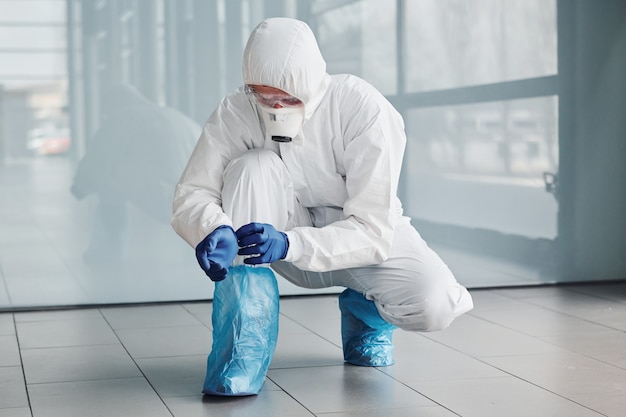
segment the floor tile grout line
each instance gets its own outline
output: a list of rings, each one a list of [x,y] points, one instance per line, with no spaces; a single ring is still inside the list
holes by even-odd
[[[294,319],[286,315],[283,315],[293,321],[303,328],[305,329],[312,334],[329,343],[333,346],[337,347],[341,349],[343,347],[339,345],[330,340],[322,335],[311,329],[305,325]],[[282,314],[284,313],[279,313]]]
[[[314,369],[330,367],[341,367],[345,366],[345,362],[341,364],[335,364],[337,365],[329,364],[313,365],[297,366],[275,367],[271,367],[271,364],[269,370],[269,372],[274,371],[278,371],[293,370],[300,369],[304,370],[313,368]]]
[[[118,340],[120,344],[144,379],[148,384],[165,408],[170,414],[172,417],[176,417],[163,398],[158,392],[143,370],[139,365],[136,360],[128,350],[119,336],[99,307],[98,311]]]
[[[535,336],[511,327],[503,325],[488,319],[475,315],[470,312],[468,314],[475,318],[497,326],[520,334],[564,350],[570,353],[578,355],[595,361],[617,369],[626,371],[626,368],[621,367],[590,355],[586,353],[576,351],[569,347],[565,347],[557,345],[543,338],[547,336]],[[490,357],[517,356],[540,354],[542,353],[528,353],[530,354],[512,355],[497,355],[487,356]],[[596,324],[600,327],[605,327],[595,322],[591,322],[581,319],[579,320],[595,324]],[[617,334],[625,332],[616,330]],[[564,315],[570,317],[572,316],[566,315]]]
[[[406,383],[385,372],[381,368],[376,367],[375,369],[379,372],[383,374],[402,385],[429,400],[448,411],[460,417],[462,417],[462,415],[451,409],[425,394],[420,392],[416,389],[410,386]]]
[[[596,294],[585,292],[572,287],[568,283],[563,285],[554,285],[556,286],[547,285],[534,287],[530,287],[530,289],[536,289],[553,288],[570,292],[574,294],[587,296],[603,302],[610,302],[621,306],[623,303],[610,298],[603,297]],[[555,296],[546,296],[540,297],[536,296],[522,297],[514,297],[505,293],[497,293],[497,291],[504,291],[511,292],[517,290],[522,290],[527,288],[504,287],[500,288],[485,289],[489,292],[491,292],[499,296],[507,298],[531,305],[540,305],[536,303],[527,301],[528,300],[540,298],[555,298]],[[620,283],[626,287],[626,281],[616,281],[616,283]]]
[[[622,304],[626,304],[626,300],[617,300],[613,298],[606,296],[595,294],[583,291],[583,289],[578,287],[574,288],[569,288],[569,290],[578,294],[585,295],[593,297],[600,299],[604,301],[609,301],[622,305]],[[620,281],[622,282],[620,283],[626,287],[626,285],[624,285],[624,281]]]
[[[101,344],[90,344],[82,345],[84,344],[68,345],[50,346],[30,347],[26,347],[21,349],[21,351],[36,351],[52,349],[61,349],[84,348],[94,347],[107,346],[118,346],[120,343],[105,343]]]
[[[548,392],[565,400],[578,405],[584,408],[599,414],[600,415],[607,417],[606,415],[588,406],[581,404],[577,401],[566,397],[562,394],[560,394],[549,389],[541,386],[520,376],[516,375],[511,372],[507,371],[487,362],[480,357],[461,351],[457,348],[453,347],[434,339],[431,339],[432,341],[478,361],[489,367],[496,369],[516,379],[536,387],[543,391]],[[570,353],[576,353],[575,351]]]
[[[268,375],[266,375],[266,378],[279,387],[281,391],[291,398],[304,409],[308,412],[313,416],[317,415],[294,396],[286,390],[279,384],[275,381]]]
[[[520,335],[534,339],[563,350],[573,354],[579,355],[607,365],[620,370],[624,370],[625,369],[580,352],[575,351],[568,347],[563,347],[545,340],[538,336],[531,335],[517,329],[512,328],[479,316],[473,315],[470,311],[468,314],[476,319],[490,324],[516,333]],[[469,356],[480,361],[480,357],[472,355],[466,352],[463,352],[455,348],[437,340],[429,337],[425,335],[426,338],[461,353]],[[485,357],[517,356],[546,354],[549,352],[543,353],[533,353],[510,355],[500,355],[482,356]],[[592,322],[590,322],[596,324],[598,323]]]
[[[184,303],[179,303],[176,305],[178,305],[182,308],[196,320],[203,326],[208,329],[209,332],[212,332],[212,327],[210,327],[190,310],[188,309]],[[209,302],[212,306],[213,302],[211,299],[211,301],[207,301],[207,305]]]
[[[482,360],[480,357],[476,357],[471,355],[464,354],[490,367],[498,370],[506,374],[505,376],[495,376],[476,378],[467,377],[458,379],[458,380],[487,379],[494,379],[510,377],[533,386],[543,391],[550,393],[567,401],[578,405],[593,412],[597,413],[602,416],[610,417],[596,410],[563,395],[541,386],[531,381],[529,381],[521,377]],[[407,383],[399,380],[391,375],[384,373],[381,369],[379,371],[401,384],[439,405],[449,411],[459,416],[462,414],[459,414],[433,399],[408,385]],[[441,344],[460,353],[465,353],[444,344]]]
[[[87,382],[110,381],[120,380],[139,379],[144,376],[137,375],[135,376],[115,377],[93,378],[82,379],[62,380],[55,381],[39,382],[29,383],[28,386],[40,386],[44,385],[65,384],[78,383]]]
[[[511,373],[503,369],[498,368],[498,367],[485,362],[483,363],[504,373],[509,376],[480,377],[482,378],[464,378],[458,380],[485,379],[494,379],[511,377],[517,380],[522,381],[527,384],[531,385],[541,390],[549,393],[596,413],[602,416],[609,417],[597,410],[576,401],[563,395],[553,391],[545,387],[540,386],[533,382]],[[405,383],[394,378],[395,377],[390,376],[390,377],[432,401],[440,405],[450,411],[460,416],[462,415],[457,413],[424,394],[421,393],[417,390],[409,386]],[[479,357],[474,359],[476,359],[480,361]]]
[[[614,327],[595,321],[588,319],[572,314],[561,311],[539,304],[530,302],[525,303],[532,306],[536,306],[545,310],[563,315],[569,317],[573,318],[602,327],[619,332],[626,333],[626,330]]]
[[[602,416],[609,417],[605,414],[599,411],[581,403],[571,398],[566,397],[564,394],[557,393],[550,389],[541,386],[520,376],[511,373],[494,365],[484,362],[484,363],[509,375],[513,377],[530,385],[537,387],[543,391],[548,392],[565,400],[578,405],[586,409],[596,413]],[[479,358],[475,358],[479,360]]]
[[[449,411],[458,416],[462,416],[447,407],[415,389],[409,386],[404,382],[397,379],[391,375],[387,374],[379,367],[369,367],[383,375],[383,376],[392,380],[396,382],[410,390],[431,401],[435,404]],[[341,365],[332,365],[310,366],[306,367],[284,368],[276,368],[270,369],[270,371],[281,370],[306,369],[309,368],[320,368],[324,367],[326,368],[337,367],[341,366],[345,367],[348,363],[345,363]],[[308,412],[313,412],[310,410],[294,397],[287,391],[269,376],[266,377],[280,388],[284,392],[304,407]],[[324,414],[332,414],[336,412],[331,412],[329,413],[321,413]],[[318,414],[313,413],[314,416]],[[353,366],[352,364],[347,366]]]
[[[26,373],[23,359],[22,352],[19,335],[17,327],[17,323],[15,319],[15,314],[12,314],[12,319],[14,330],[18,351],[20,362],[21,371],[24,383],[24,388],[26,396],[27,404],[31,417],[33,416],[32,406],[29,389],[29,385],[27,381]]]
[[[560,314],[567,317],[573,318],[602,327],[619,332],[626,333],[626,330],[617,328],[601,323],[581,317],[568,313],[563,312],[543,305],[538,302],[533,302],[525,301],[528,299],[521,299],[509,296],[502,294],[496,294],[516,301],[517,301],[530,306],[537,307],[543,310],[555,313]],[[606,300],[599,297],[595,297],[603,301],[610,301],[621,306],[623,304],[612,300]],[[471,311],[467,313],[473,317],[482,319],[481,317],[477,316]]]

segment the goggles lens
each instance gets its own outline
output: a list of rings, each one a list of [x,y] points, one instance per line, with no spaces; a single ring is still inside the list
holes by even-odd
[[[253,86],[245,85],[245,91],[248,95],[252,95],[256,99],[259,104],[270,107],[274,107],[277,103],[282,107],[295,107],[299,106],[303,104],[301,100],[292,96],[285,94],[263,93],[256,91]]]

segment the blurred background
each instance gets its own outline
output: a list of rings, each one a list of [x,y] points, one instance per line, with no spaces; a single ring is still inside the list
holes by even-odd
[[[250,31],[262,19],[279,15],[306,20],[315,32],[330,73],[354,73],[376,86],[404,116],[408,140],[400,191],[406,213],[431,246],[438,251],[466,287],[476,288],[626,279],[626,121],[626,3],[617,0],[241,0],[0,0],[0,310],[70,306],[210,299],[214,287],[197,265],[193,252],[167,224],[173,189],[204,123],[221,98],[241,84],[241,54]],[[282,295],[313,293],[280,281]]]

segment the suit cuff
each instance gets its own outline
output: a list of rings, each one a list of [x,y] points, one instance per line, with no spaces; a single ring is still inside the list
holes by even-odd
[[[299,235],[292,230],[285,232],[289,241],[289,246],[287,254],[283,260],[287,262],[294,262],[298,260],[302,256],[303,248],[303,244],[301,239]]]

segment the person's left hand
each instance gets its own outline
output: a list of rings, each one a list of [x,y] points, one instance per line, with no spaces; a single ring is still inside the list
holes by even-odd
[[[277,230],[270,224],[252,222],[239,228],[235,233],[237,237],[240,248],[238,252],[239,255],[253,255],[244,259],[244,263],[252,265],[271,263],[284,258],[287,254],[289,242],[286,234]]]

